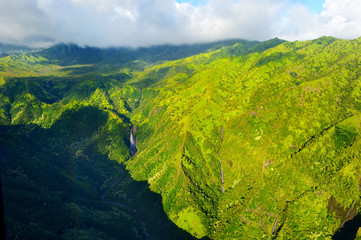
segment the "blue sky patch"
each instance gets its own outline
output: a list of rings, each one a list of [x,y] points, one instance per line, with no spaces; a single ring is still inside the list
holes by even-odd
[[[326,1],[324,0],[291,0],[292,4],[296,4],[299,3],[309,8],[309,10],[313,13],[315,13],[320,14],[323,9],[323,3]]]
[[[325,1],[326,0],[290,0],[290,2],[292,5],[298,3],[308,7],[311,12],[314,13],[319,13],[323,10],[323,6],[322,6]],[[183,3],[187,2],[193,4],[191,5],[196,6],[203,3],[204,4],[209,1],[205,0],[177,0],[178,3]]]
[[[200,2],[207,2],[204,0],[177,0],[178,3],[186,3],[186,2],[190,3],[194,6],[199,5]]]

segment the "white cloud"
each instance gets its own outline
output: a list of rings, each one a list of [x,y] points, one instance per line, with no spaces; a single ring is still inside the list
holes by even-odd
[[[279,35],[285,39],[294,40],[303,40],[317,38],[323,36],[332,36],[347,39],[353,39],[361,36],[361,16],[360,12],[361,8],[361,1],[357,0],[326,0],[323,5],[323,11],[319,14],[313,14],[304,6],[296,5],[291,8],[288,16],[283,19],[283,24],[280,28]]]
[[[34,0],[20,0],[16,1],[6,0],[2,0],[0,3],[0,41],[19,43],[27,39],[36,37],[43,38],[47,35],[42,33],[41,29],[46,28],[46,24],[43,20],[44,18],[44,14],[41,10],[37,8],[36,1]]]
[[[298,39],[302,40],[316,38],[326,34],[342,38],[355,38],[361,36],[361,15],[359,11],[361,7],[361,0],[325,0],[323,11],[319,14],[311,13],[307,7],[300,4],[294,4],[289,0],[209,0],[195,6],[188,3],[178,3],[174,0],[29,0],[0,0],[0,42],[21,43],[34,43],[38,41],[71,42],[98,46],[119,45],[141,46],[168,43],[186,43],[210,41],[232,38],[239,38],[251,40],[264,40],[278,36],[285,39],[292,40]]]
[[[323,25],[328,33],[331,33],[328,35],[333,35],[338,37],[349,38],[356,38],[361,36],[361,1],[357,0],[326,0],[324,4],[324,10],[320,15],[325,23]]]
[[[135,22],[137,18],[137,14],[136,12],[132,12],[131,10],[120,7],[115,5],[114,8],[116,14],[113,19],[114,22],[116,19],[117,18],[123,18],[133,21],[131,22]]]

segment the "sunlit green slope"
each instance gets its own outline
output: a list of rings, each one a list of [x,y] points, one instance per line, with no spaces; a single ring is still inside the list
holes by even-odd
[[[196,236],[208,235],[217,239],[269,239],[275,226],[273,238],[301,239],[319,236],[323,238],[332,236],[347,216],[348,209],[359,212],[360,152],[360,74],[360,39],[347,41],[324,37],[313,41],[285,43],[260,53],[236,56],[229,56],[213,59],[214,54],[205,54],[154,67],[146,71],[135,80],[139,82],[167,68],[167,73],[163,80],[143,90],[144,94],[155,90],[158,95],[151,100],[143,101],[132,119],[138,128],[139,150],[138,155],[127,162],[127,167],[136,179],[149,181],[152,190],[162,194],[165,210],[173,221]],[[224,177],[224,192],[222,193],[221,166]]]
[[[208,236],[213,239],[294,239],[331,238],[344,222],[359,213],[361,173],[360,147],[361,74],[361,39],[349,41],[324,37],[311,41],[286,42],[276,39],[263,42],[230,41],[209,46],[181,48],[160,48],[133,50],[104,50],[65,45],[26,55],[0,58],[0,121],[1,125],[34,124],[50,129],[70,111],[93,107],[107,114],[109,122],[102,131],[107,140],[97,142],[98,150],[113,160],[124,163],[134,179],[148,181],[151,189],[162,196],[164,211],[173,222],[196,237]],[[131,158],[127,149],[129,130],[133,125],[138,138],[138,153]]]

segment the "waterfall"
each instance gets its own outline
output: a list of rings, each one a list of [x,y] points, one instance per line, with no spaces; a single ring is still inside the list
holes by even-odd
[[[224,174],[222,166],[221,156],[220,151],[218,152],[219,154],[220,170],[221,176],[222,190],[222,194],[224,191]],[[223,137],[224,127],[222,127],[221,132],[221,139],[223,143]]]
[[[130,152],[131,156],[134,156],[137,152],[137,138],[136,134],[135,137],[133,134],[134,130],[134,126],[133,126],[130,131]]]
[[[221,159],[221,155],[219,152],[220,164],[220,170],[221,176],[222,190],[222,194],[224,191],[224,181],[225,183],[224,179],[224,175],[222,165]]]

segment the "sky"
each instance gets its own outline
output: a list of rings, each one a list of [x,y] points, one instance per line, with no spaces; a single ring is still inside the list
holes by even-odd
[[[61,42],[103,47],[112,46],[129,46],[133,47],[166,44],[177,44],[207,42],[227,39],[266,40],[276,37],[290,41],[314,39],[323,36],[332,36],[345,39],[353,39],[361,36],[361,0],[0,0],[0,42],[38,46]]]

